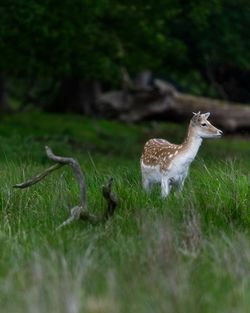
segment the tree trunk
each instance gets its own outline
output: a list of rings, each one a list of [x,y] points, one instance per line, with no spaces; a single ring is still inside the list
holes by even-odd
[[[67,112],[80,113],[80,114],[93,115],[95,112],[95,107],[94,107],[96,99],[101,92],[100,82],[96,81],[92,81],[82,80],[78,78],[68,77],[63,79],[61,83],[57,94],[53,103],[48,107],[46,111],[63,113]]]

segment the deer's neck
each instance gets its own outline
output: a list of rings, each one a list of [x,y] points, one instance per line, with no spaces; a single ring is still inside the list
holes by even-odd
[[[195,157],[197,153],[202,142],[202,138],[195,132],[194,128],[190,125],[189,127],[187,136],[184,142],[183,143],[183,152],[186,156],[189,161],[191,162]]]

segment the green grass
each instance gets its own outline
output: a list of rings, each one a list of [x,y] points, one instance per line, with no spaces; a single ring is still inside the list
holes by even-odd
[[[173,194],[166,200],[160,199],[160,191],[156,188],[150,197],[142,191],[140,180],[139,158],[144,142],[151,137],[162,137],[180,143],[185,133],[185,125],[146,123],[139,126],[99,120],[92,120],[75,116],[62,116],[30,113],[3,117],[0,122],[0,204],[0,298],[1,312],[67,312],[71,313],[154,312],[250,312],[250,298],[250,149],[249,140],[234,137],[204,142],[192,166],[182,194]],[[86,174],[89,209],[100,214],[105,204],[101,194],[101,186],[109,176],[115,177],[114,189],[120,200],[120,205],[114,217],[104,225],[93,226],[79,222],[56,232],[55,228],[67,218],[69,209],[78,203],[78,187],[70,170],[64,167],[38,184],[26,190],[13,190],[12,186],[51,165],[44,152],[44,145],[48,145],[58,154],[77,158]]]

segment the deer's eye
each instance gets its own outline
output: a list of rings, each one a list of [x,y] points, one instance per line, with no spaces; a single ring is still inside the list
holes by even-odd
[[[205,123],[201,123],[202,128],[203,127],[207,127],[207,124]]]

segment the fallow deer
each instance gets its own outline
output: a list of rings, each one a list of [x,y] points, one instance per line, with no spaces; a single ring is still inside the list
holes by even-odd
[[[222,131],[213,126],[208,120],[210,113],[201,114],[200,112],[194,114],[191,120],[189,126],[187,136],[183,143],[179,145],[171,143],[163,139],[151,139],[146,142],[140,161],[143,187],[148,193],[156,182],[161,184],[161,191],[162,197],[167,197],[173,185],[177,186],[177,191],[181,191],[183,187],[185,179],[187,176],[189,167],[192,161],[193,161],[204,138],[217,138],[222,136]]]

